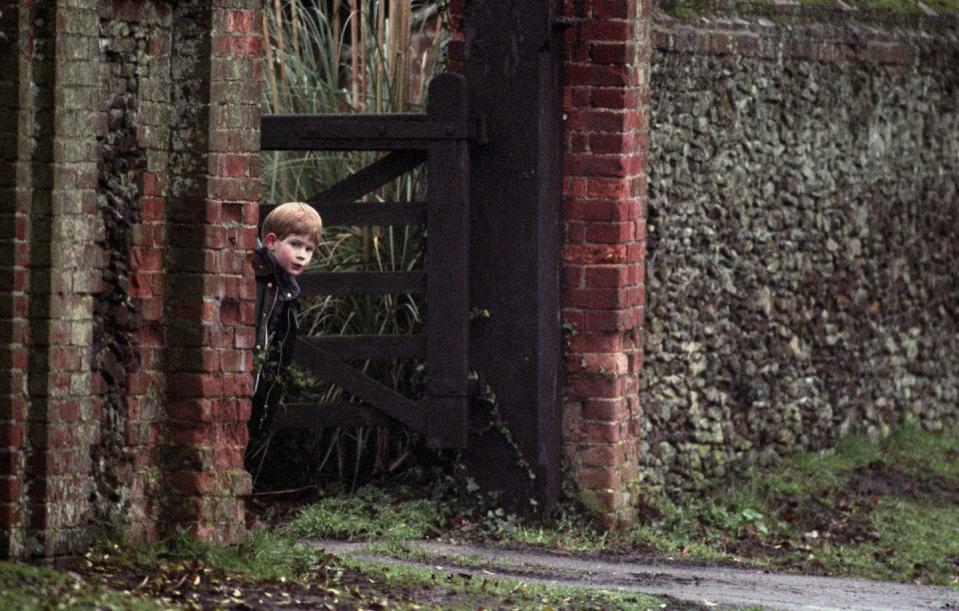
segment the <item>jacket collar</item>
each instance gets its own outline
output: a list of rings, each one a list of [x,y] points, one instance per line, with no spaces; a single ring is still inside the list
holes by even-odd
[[[299,296],[301,290],[295,278],[281,268],[272,254],[265,246],[261,245],[254,250],[252,265],[257,279],[273,278],[277,284],[279,298],[284,301],[295,299]]]

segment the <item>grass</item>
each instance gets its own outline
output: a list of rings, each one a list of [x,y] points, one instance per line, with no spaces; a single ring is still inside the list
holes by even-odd
[[[497,601],[498,606],[526,609],[592,609],[615,610],[658,609],[665,606],[660,598],[638,593],[613,590],[592,590],[574,587],[552,586],[519,580],[489,579],[465,573],[397,565],[387,566],[351,559],[341,561],[347,566],[357,569],[373,579],[407,588],[440,589],[432,594],[444,601],[442,608],[453,609],[470,609],[483,608],[492,601]]]
[[[659,598],[634,593],[552,586],[522,581],[471,576],[463,571],[403,566],[384,566],[348,558],[334,558],[317,547],[300,543],[289,528],[257,529],[245,545],[230,547],[198,543],[182,535],[163,543],[125,548],[113,543],[101,543],[68,572],[30,565],[0,562],[0,609],[70,609],[81,608],[145,610],[180,608],[256,608],[263,605],[308,608],[472,609],[477,608],[500,608],[659,609],[663,603]],[[394,552],[404,549],[397,543]]]
[[[70,609],[125,609],[145,611],[170,608],[169,604],[160,601],[146,600],[125,592],[115,590],[83,579],[78,575],[38,566],[5,562],[0,561],[0,609],[26,609],[37,610]]]
[[[288,526],[290,532],[300,537],[389,542],[400,542],[408,539],[441,537],[454,540],[507,541],[529,546],[552,547],[578,552],[595,552],[607,548],[607,533],[596,531],[584,514],[560,508],[547,519],[526,519],[501,507],[496,495],[479,494],[470,480],[459,490],[451,477],[442,477],[429,486],[371,484],[360,489],[354,494],[324,498],[302,510]]]
[[[427,537],[441,521],[444,511],[440,505],[427,499],[408,498],[404,499],[375,486],[367,486],[351,497],[343,496],[324,499],[302,511],[298,517],[289,525],[289,533],[299,537],[376,540],[393,542]]]
[[[797,455],[768,470],[755,470],[697,497],[646,509],[657,518],[626,532],[604,533],[594,529],[580,512],[562,508],[545,517],[526,518],[502,510],[494,496],[479,494],[468,480],[459,495],[452,479],[435,475],[433,486],[367,486],[354,495],[330,497],[302,509],[292,520],[272,528],[255,528],[246,544],[230,547],[198,543],[183,534],[157,545],[125,547],[109,542],[101,543],[67,573],[30,565],[0,563],[0,608],[50,609],[61,608],[146,609],[246,604],[254,607],[270,600],[301,600],[317,605],[342,604],[365,607],[436,608],[516,607],[521,608],[659,608],[659,600],[627,593],[552,587],[515,580],[496,580],[467,575],[463,568],[474,570],[492,566],[485,559],[463,556],[447,559],[462,570],[385,566],[332,557],[304,540],[315,536],[375,541],[378,553],[432,565],[433,556],[403,542],[412,539],[472,540],[579,552],[654,551],[667,557],[734,560],[777,569],[942,585],[959,588],[959,436],[906,429],[876,445],[863,438],[848,438],[833,450]]]
[[[727,490],[678,504],[664,503],[661,520],[634,529],[627,545],[652,548],[670,554],[695,557],[741,558],[772,567],[901,581],[914,581],[959,587],[959,526],[959,505],[959,437],[907,429],[876,445],[862,438],[847,439],[832,451],[802,454],[788,460],[772,471],[755,471]]]
[[[545,518],[527,519],[498,508],[495,497],[452,494],[450,485],[440,491],[398,487],[366,487],[354,496],[327,498],[304,510],[289,526],[299,536],[385,542],[400,556],[404,538],[434,538],[501,542],[584,553],[619,550],[647,550],[673,557],[738,560],[774,568],[959,587],[959,525],[959,492],[959,436],[905,429],[876,445],[861,437],[847,438],[836,449],[797,455],[768,470],[754,470],[707,493],[678,502],[663,501],[647,511],[657,517],[626,532],[601,532],[592,527],[585,515],[564,507]]]

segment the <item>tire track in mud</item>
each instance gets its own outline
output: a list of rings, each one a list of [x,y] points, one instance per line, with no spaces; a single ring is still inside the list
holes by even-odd
[[[802,610],[817,609],[870,610],[920,610],[959,611],[959,589],[845,578],[776,573],[758,569],[701,566],[630,559],[600,559],[547,552],[507,550],[464,544],[449,544],[430,541],[407,542],[410,547],[429,556],[428,560],[395,558],[370,551],[371,544],[323,540],[313,543],[336,555],[348,555],[365,561],[421,567],[477,576],[527,581],[558,586],[570,586],[595,589],[618,589],[670,597],[686,608],[732,608],[744,606],[760,606],[766,609]]]

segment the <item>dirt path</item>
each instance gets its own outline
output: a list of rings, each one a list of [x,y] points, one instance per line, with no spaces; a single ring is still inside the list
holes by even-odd
[[[959,589],[880,582],[866,580],[771,573],[760,570],[719,567],[703,567],[631,560],[598,560],[559,554],[503,550],[470,545],[454,545],[432,542],[415,542],[410,545],[430,555],[429,561],[400,560],[370,553],[368,543],[348,543],[337,541],[316,541],[318,545],[337,555],[349,555],[369,561],[447,569],[456,572],[534,582],[602,589],[621,589],[671,597],[703,607],[726,607],[759,606],[768,609],[849,609],[875,610],[888,609],[959,610]]]

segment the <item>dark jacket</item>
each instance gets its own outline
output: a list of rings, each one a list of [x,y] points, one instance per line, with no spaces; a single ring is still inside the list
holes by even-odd
[[[285,368],[290,361],[298,330],[296,317],[298,306],[297,300],[300,290],[296,280],[281,268],[271,254],[263,245],[254,250],[253,267],[257,284],[255,311],[256,329],[254,355],[254,392],[251,424],[254,429],[262,428],[271,417],[275,407],[281,403],[284,389]]]

